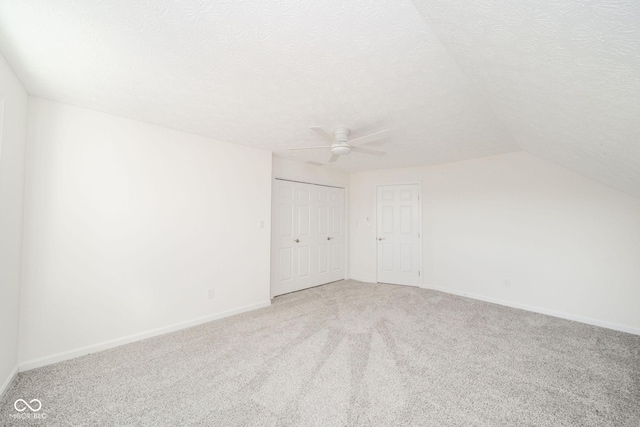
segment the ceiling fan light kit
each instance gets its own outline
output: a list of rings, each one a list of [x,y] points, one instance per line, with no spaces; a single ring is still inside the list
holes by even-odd
[[[342,145],[344,146],[335,146],[331,148],[331,152],[334,154],[339,155],[347,155],[351,153],[351,147],[347,145]]]
[[[309,128],[322,138],[332,144],[327,146],[303,147],[290,148],[289,150],[304,150],[330,148],[332,155],[328,163],[334,162],[342,155],[347,155],[354,151],[364,154],[381,156],[387,153],[377,150],[362,148],[360,146],[382,139],[388,136],[389,130],[384,130],[349,141],[350,129],[346,128],[338,128],[333,131],[333,135],[318,126]]]

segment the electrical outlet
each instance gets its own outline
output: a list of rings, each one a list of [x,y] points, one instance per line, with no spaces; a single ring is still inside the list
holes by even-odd
[[[503,286],[508,288],[511,287],[511,280],[509,278],[505,278],[504,280],[503,278]]]
[[[212,288],[208,289],[208,299],[213,299],[215,296],[215,288]]]

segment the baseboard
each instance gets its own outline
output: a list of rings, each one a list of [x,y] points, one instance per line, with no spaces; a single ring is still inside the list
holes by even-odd
[[[79,348],[72,350],[59,353],[26,361],[19,364],[19,369],[21,372],[93,353],[116,347],[149,338],[183,329],[238,314],[266,307],[271,305],[271,300],[266,301],[206,316],[143,332]]]
[[[578,316],[534,306],[484,296],[471,293],[463,292],[447,288],[442,288],[430,286],[425,286],[424,288],[483,301],[505,306],[524,310],[582,323],[628,333],[638,335],[640,335],[640,328],[636,328],[611,322],[594,319],[586,317]]]
[[[1,402],[6,393],[16,379],[19,371],[19,367],[20,366],[16,365],[8,377],[5,381],[0,388],[0,400]]]

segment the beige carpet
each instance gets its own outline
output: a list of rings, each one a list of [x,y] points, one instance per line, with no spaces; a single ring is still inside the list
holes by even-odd
[[[184,425],[221,426],[310,426],[407,425],[424,426],[640,426],[640,337],[423,289],[345,281],[275,298],[271,307],[19,374],[19,380],[0,403],[0,423],[11,425],[179,426]],[[14,400],[40,399],[45,421],[15,419]]]

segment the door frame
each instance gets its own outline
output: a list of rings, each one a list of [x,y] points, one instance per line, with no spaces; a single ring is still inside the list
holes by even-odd
[[[375,203],[374,209],[376,221],[374,234],[375,242],[375,264],[376,268],[375,271],[376,283],[380,283],[378,276],[378,262],[379,258],[378,249],[379,247],[377,237],[378,239],[378,228],[380,219],[378,217],[378,189],[381,187],[408,185],[417,185],[419,198],[418,201],[419,228],[420,241],[419,246],[420,254],[419,261],[420,283],[419,288],[424,288],[424,279],[423,256],[424,251],[423,244],[424,243],[423,236],[423,227],[422,202],[423,204],[422,195],[422,182],[401,182],[399,183],[394,183],[376,184],[374,189],[375,193],[374,197]]]
[[[277,181],[285,181],[340,189],[344,190],[344,222],[343,226],[344,234],[344,255],[343,259],[344,265],[344,281],[350,277],[349,270],[349,244],[350,240],[348,224],[349,212],[349,191],[348,187],[326,182],[312,182],[308,179],[303,177],[287,176],[275,175],[272,180],[271,203],[271,235],[269,263],[270,273],[270,299],[274,298],[273,294],[274,270],[273,265],[275,238],[275,233],[277,229],[276,223],[278,219],[275,211],[274,197],[275,193],[274,189]]]

